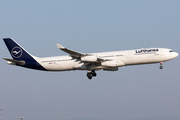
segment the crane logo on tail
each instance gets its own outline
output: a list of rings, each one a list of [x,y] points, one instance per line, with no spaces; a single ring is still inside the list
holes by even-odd
[[[14,47],[11,51],[11,53],[14,58],[18,58],[21,57],[23,52],[21,48],[19,47]]]

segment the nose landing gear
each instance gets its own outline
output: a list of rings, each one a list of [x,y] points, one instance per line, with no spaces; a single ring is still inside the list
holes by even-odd
[[[87,77],[90,79],[92,79],[92,77],[96,77],[97,75],[95,71],[96,70],[91,70],[93,71],[88,71],[87,73]]]
[[[160,67],[158,68],[163,69],[163,65],[162,67],[163,62],[160,62]]]

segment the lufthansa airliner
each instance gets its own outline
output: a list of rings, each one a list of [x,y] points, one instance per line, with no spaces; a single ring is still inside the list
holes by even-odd
[[[160,63],[160,69],[164,68],[163,67],[162,65],[164,61],[168,61],[177,57],[178,53],[173,51],[172,49],[162,48],[152,48],[140,49],[121,51],[108,52],[94,53],[89,53],[87,54],[68,49],[57,43],[57,47],[61,50],[65,52],[70,55],[64,56],[48,57],[44,57],[42,58],[34,56],[29,53],[15,41],[11,38],[3,38],[4,41],[13,59],[5,58],[2,59],[7,60],[7,64],[19,66],[28,68],[32,69],[48,71],[60,71],[81,70],[86,70],[87,72],[87,76],[90,80],[91,78],[97,76],[97,75],[96,71],[102,69],[106,71],[117,71],[119,67],[132,65],[149,64],[156,63]]]

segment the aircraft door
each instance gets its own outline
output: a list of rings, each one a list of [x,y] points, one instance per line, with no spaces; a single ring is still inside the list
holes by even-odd
[[[132,53],[130,52],[128,52],[127,55],[128,58],[132,58]]]
[[[133,64],[132,53],[133,52],[127,52],[127,54],[128,64]]]

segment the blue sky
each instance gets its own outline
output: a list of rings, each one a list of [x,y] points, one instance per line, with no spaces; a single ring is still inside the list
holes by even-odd
[[[179,72],[180,64],[179,65],[180,56],[175,59],[164,63],[164,69],[160,70],[158,64],[122,67],[116,72],[97,71],[98,76],[89,81],[86,76],[86,71],[48,72],[32,70],[14,66],[7,65],[3,59],[0,60],[1,69],[0,72],[0,109],[3,109],[0,119],[5,120],[19,119],[20,116],[25,116],[24,120],[82,120],[137,120],[141,119],[150,120],[175,120],[180,119],[180,98],[179,94],[180,90],[180,76]],[[89,1],[77,0],[54,0],[50,1],[46,0],[31,1],[19,0],[2,0],[0,3],[0,39],[1,37],[0,52],[1,58],[11,58],[2,38],[9,37],[13,38],[29,52],[34,55],[41,57],[67,55],[56,47],[56,43],[60,43],[64,46],[77,51],[85,53],[126,50],[141,48],[157,47],[170,48],[179,53],[180,53],[180,13],[180,0],[174,0],[170,1],[166,0],[130,0],[126,1],[114,0],[93,0]]]

